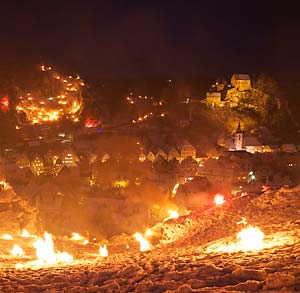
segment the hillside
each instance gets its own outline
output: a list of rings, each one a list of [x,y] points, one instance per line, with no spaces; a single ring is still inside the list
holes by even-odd
[[[60,292],[64,290],[70,292],[243,292],[294,292],[300,289],[300,269],[299,265],[300,237],[299,217],[300,213],[299,188],[265,192],[261,195],[253,197],[242,197],[206,211],[204,214],[195,212],[185,217],[159,224],[153,228],[153,237],[148,239],[152,242],[152,248],[150,252],[138,253],[133,247],[127,252],[114,254],[120,246],[124,237],[117,237],[108,247],[110,254],[106,259],[100,258],[85,260],[67,266],[44,268],[33,271],[27,269],[17,270],[13,268],[8,261],[2,263],[1,273],[2,281],[0,286],[1,292],[38,292],[47,290],[53,292]],[[247,251],[236,238],[237,232],[249,225],[259,228],[266,235],[260,247],[253,251]],[[255,239],[247,237],[249,241]],[[128,238],[128,243],[133,241]]]

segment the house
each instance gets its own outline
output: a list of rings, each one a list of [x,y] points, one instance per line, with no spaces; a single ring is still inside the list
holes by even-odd
[[[227,138],[220,138],[218,139],[218,143],[220,146],[224,146],[226,148],[230,151],[245,151],[250,153],[254,153],[256,152],[260,153],[267,152],[272,152],[272,150],[270,146],[262,144],[258,139],[257,137],[249,134],[243,133],[245,132],[241,130],[241,127],[240,122],[235,132],[226,139]]]
[[[248,74],[233,74],[231,78],[231,86],[240,91],[244,91],[252,89],[251,88],[251,80]]]
[[[281,147],[282,152],[290,153],[294,153],[298,151],[297,147],[293,144],[283,144]]]
[[[150,151],[147,156],[147,158],[150,162],[154,162],[156,159],[156,158],[155,154],[151,151]]]
[[[61,160],[61,159],[58,158],[55,163],[53,169],[53,174],[57,176],[63,168],[64,166]]]
[[[147,156],[143,153],[142,152],[139,156],[139,160],[140,162],[144,162],[147,158]]]
[[[47,164],[51,166],[54,166],[56,161],[59,157],[59,156],[58,152],[56,152],[50,149],[51,150],[48,150],[44,156],[45,162]]]
[[[42,158],[38,156],[35,156],[33,160],[32,160],[30,164],[30,168],[34,175],[41,176],[39,175],[43,174],[44,170],[44,162]]]
[[[219,106],[223,106],[224,104],[224,103],[221,99],[221,92],[207,92],[206,95],[206,105],[212,107]]]
[[[196,149],[187,141],[186,141],[179,147],[180,153],[180,161],[182,161],[186,158],[189,157],[193,157],[191,158],[196,159]]]
[[[262,153],[264,148],[264,146],[260,143],[256,137],[252,136],[248,136],[244,138],[243,145],[243,149],[244,149],[248,152],[253,153],[257,152]]]
[[[62,155],[62,161],[65,166],[70,167],[76,167],[79,160],[76,154],[70,149],[66,150],[65,150]]]
[[[168,153],[168,161],[174,160],[172,159],[180,160],[180,155],[177,149],[173,147],[171,147]]]
[[[163,158],[165,160],[169,159],[168,158],[168,155],[161,149],[160,148],[156,154],[156,158],[160,157],[159,156]]]
[[[29,157],[25,154],[21,154],[21,155],[17,157],[16,161],[16,165],[20,168],[22,169],[29,168],[30,166],[30,161]]]

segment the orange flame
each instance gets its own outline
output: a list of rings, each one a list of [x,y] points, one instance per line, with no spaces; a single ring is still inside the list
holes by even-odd
[[[37,239],[33,244],[33,245],[36,249],[36,255],[38,259],[36,263],[38,264],[36,265],[54,265],[58,263],[68,263],[72,261],[73,260],[73,256],[65,252],[59,252],[55,253],[54,248],[54,244],[52,239],[52,235],[46,232],[44,234],[44,239],[40,238]]]
[[[216,205],[221,205],[226,202],[225,201],[225,200],[223,195],[221,194],[216,194],[214,198],[214,201]]]
[[[2,239],[7,240],[13,240],[13,237],[9,234],[3,234],[2,237]]]
[[[139,233],[135,233],[135,235],[134,235],[136,240],[140,243],[140,251],[142,252],[151,250],[150,249],[150,245],[148,241]]]
[[[253,251],[262,249],[264,244],[264,233],[257,227],[253,227],[251,224],[250,226],[241,230],[237,235],[237,239],[240,239],[240,245],[243,251]]]
[[[23,250],[19,245],[15,244],[14,245],[10,253],[11,253],[12,256],[17,257],[21,257],[25,255],[24,251]]]
[[[165,218],[164,221],[164,222],[171,219],[177,219],[179,217],[179,213],[178,212],[173,210],[169,210],[168,213],[169,213],[169,217]]]
[[[108,257],[108,252],[107,247],[105,244],[102,246],[100,246],[99,251],[100,256],[104,257]]]

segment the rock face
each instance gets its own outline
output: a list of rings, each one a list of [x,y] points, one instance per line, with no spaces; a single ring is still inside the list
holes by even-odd
[[[4,234],[5,233],[12,234],[19,233],[22,229],[26,229],[32,233],[36,233],[38,220],[37,219],[37,211],[24,199],[21,196],[17,195],[11,187],[4,188],[0,192],[0,233]]]

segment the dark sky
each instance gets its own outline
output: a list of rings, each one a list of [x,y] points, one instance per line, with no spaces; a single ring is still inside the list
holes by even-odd
[[[274,4],[278,1],[251,1],[185,0],[179,1],[155,0],[117,0],[53,1],[7,1],[0,6],[0,63],[4,66],[33,66],[37,63],[43,62],[61,68],[66,71],[76,71],[88,76],[93,75],[115,77],[180,76],[208,75],[215,76],[229,76],[232,72],[247,73],[266,72],[281,80],[299,83],[299,70],[300,34],[298,10],[287,1],[280,1],[281,4]]]

